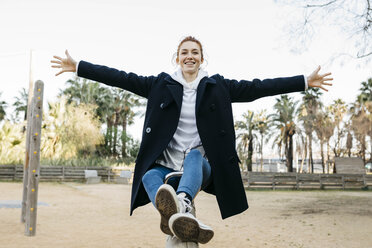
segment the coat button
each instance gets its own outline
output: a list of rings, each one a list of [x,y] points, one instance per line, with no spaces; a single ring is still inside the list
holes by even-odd
[[[164,103],[161,103],[160,106],[161,109],[164,109]]]
[[[146,128],[146,133],[150,133],[151,132],[151,128],[149,127]]]
[[[226,135],[226,131],[224,130],[220,130],[220,134],[221,136],[225,136]]]
[[[215,104],[211,104],[210,106],[210,110],[213,111],[216,109],[216,105]]]

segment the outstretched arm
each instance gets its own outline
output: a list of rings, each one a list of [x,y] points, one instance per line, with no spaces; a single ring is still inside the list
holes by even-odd
[[[151,89],[152,85],[157,79],[157,77],[151,76],[147,77],[139,76],[134,73],[127,73],[127,72],[104,66],[99,65],[95,65],[88,62],[82,60],[77,63],[69,54],[67,50],[65,52],[67,58],[62,58],[58,56],[53,56],[56,60],[51,61],[53,68],[58,68],[62,69],[55,75],[57,76],[65,72],[77,72],[77,76],[103,83],[110,86],[118,87],[122,89],[127,90],[140,96],[147,98]]]
[[[62,58],[58,56],[53,56],[53,57],[58,60],[51,60],[52,66],[54,68],[59,68],[62,70],[55,74],[57,76],[65,72],[76,72],[76,62],[69,54],[67,50],[65,51],[66,57],[67,58]]]
[[[329,91],[327,89],[323,87],[324,85],[331,86],[333,85],[330,83],[325,82],[327,81],[331,81],[334,79],[332,78],[326,77],[332,74],[330,72],[322,74],[319,74],[319,72],[321,68],[319,65],[316,70],[307,77],[307,82],[309,87],[315,87],[320,88],[325,91]]]
[[[229,89],[232,102],[249,102],[265,96],[272,96],[280,94],[284,94],[306,90],[308,86],[309,87],[317,87],[323,90],[328,91],[324,86],[332,86],[332,84],[325,81],[332,81],[333,78],[326,77],[332,74],[331,73],[319,74],[320,65],[316,70],[307,77],[303,75],[291,77],[278,78],[261,80],[255,78],[253,81],[241,80],[240,81],[234,80],[225,79],[221,76],[220,76],[223,81],[227,84]]]

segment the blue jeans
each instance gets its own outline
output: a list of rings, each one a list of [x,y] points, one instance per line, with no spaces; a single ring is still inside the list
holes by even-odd
[[[176,194],[184,192],[190,195],[194,199],[199,190],[203,189],[208,186],[211,181],[211,168],[209,162],[204,158],[202,156],[199,150],[194,149],[189,152],[184,161],[183,168],[183,174],[180,180],[179,179],[178,189],[177,186],[178,179],[174,178],[171,179],[167,182],[171,185],[176,189]],[[142,180],[145,189],[150,199],[155,207],[155,197],[158,189],[164,182],[165,176],[169,173],[175,170],[159,165],[158,165],[153,168],[147,171],[143,177]]]

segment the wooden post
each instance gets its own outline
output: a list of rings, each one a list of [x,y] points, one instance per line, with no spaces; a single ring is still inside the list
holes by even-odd
[[[27,194],[26,208],[25,210],[26,214],[25,235],[30,236],[34,236],[36,233],[37,202],[38,196],[38,186],[40,171],[40,153],[41,133],[41,129],[43,105],[43,89],[44,85],[42,81],[38,80],[35,84],[31,110],[31,118],[27,121],[31,123],[30,141],[28,153],[29,155],[28,177]]]
[[[32,63],[32,49],[30,52],[29,79],[29,89],[28,94],[27,115],[27,121],[26,132],[27,130],[26,137],[26,149],[24,166],[23,171],[23,194],[22,203],[21,222],[25,222],[26,210],[27,192],[28,178],[29,156],[29,145],[30,141],[31,125],[31,105],[33,94],[33,84]]]

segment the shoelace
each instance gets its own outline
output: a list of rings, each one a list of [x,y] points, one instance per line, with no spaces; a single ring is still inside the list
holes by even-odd
[[[187,198],[180,195],[177,195],[177,196],[181,203],[183,208],[185,209],[185,213],[190,213],[192,210],[193,209],[191,201]]]

